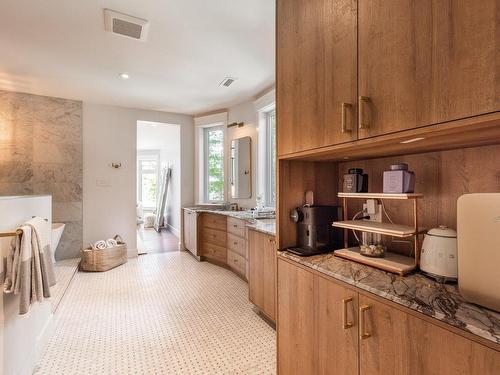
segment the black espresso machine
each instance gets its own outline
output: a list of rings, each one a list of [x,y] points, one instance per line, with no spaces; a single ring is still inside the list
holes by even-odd
[[[343,247],[343,229],[331,227],[333,222],[342,220],[342,206],[305,206],[293,209],[290,216],[293,221],[297,223],[297,246],[288,249],[288,251],[301,256],[308,256],[330,252]]]

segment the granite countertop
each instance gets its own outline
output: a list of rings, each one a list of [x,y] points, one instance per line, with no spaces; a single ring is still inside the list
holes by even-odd
[[[247,222],[247,227],[260,232],[271,235],[276,235],[276,220],[273,218],[263,218],[255,219],[250,211],[231,211],[223,210],[217,206],[213,207],[205,206],[195,206],[193,207],[184,207],[184,209],[199,213],[209,213],[223,215],[230,217],[236,218]]]
[[[259,219],[253,221],[255,222],[247,224],[248,229],[249,228],[263,233],[266,234],[275,236],[276,234],[276,220],[274,219]]]
[[[441,284],[419,273],[411,274],[403,277],[351,261],[338,258],[331,253],[307,257],[301,257],[285,251],[279,251],[279,256],[296,262],[339,280],[439,320],[458,328],[496,343],[500,345],[500,313],[495,312],[468,302],[459,294],[457,285]]]

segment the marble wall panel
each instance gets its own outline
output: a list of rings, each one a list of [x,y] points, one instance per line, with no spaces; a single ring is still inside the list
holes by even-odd
[[[82,139],[82,102],[0,90],[0,195],[51,194],[53,199],[53,222],[65,222],[66,226],[56,254],[56,259],[63,259],[77,257],[82,246],[82,216],[83,162]]]

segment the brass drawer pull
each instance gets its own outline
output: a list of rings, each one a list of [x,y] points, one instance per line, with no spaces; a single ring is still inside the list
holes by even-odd
[[[342,105],[341,116],[341,131],[342,133],[351,132],[351,129],[347,129],[346,125],[347,119],[347,109],[352,107],[353,106],[349,103],[342,102],[341,107]]]
[[[365,313],[366,311],[371,309],[371,305],[363,305],[359,307],[359,333],[360,339],[366,339],[372,336],[372,334],[365,329]]]
[[[365,129],[369,127],[369,125],[365,123],[364,108],[364,104],[370,101],[370,98],[365,96],[359,96],[358,101],[358,123],[359,129]]]
[[[352,321],[347,321],[347,307],[348,303],[352,302],[353,300],[352,296],[347,298],[345,298],[342,300],[343,308],[343,315],[342,313],[343,327],[344,329],[348,329],[352,327],[354,325]]]
[[[233,224],[233,227],[236,228],[239,226],[237,224]]]

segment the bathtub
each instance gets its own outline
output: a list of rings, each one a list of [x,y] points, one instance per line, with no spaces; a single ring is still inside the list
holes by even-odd
[[[55,264],[55,256],[59,242],[60,240],[65,227],[65,223],[52,223],[51,239],[52,259],[52,260]]]

